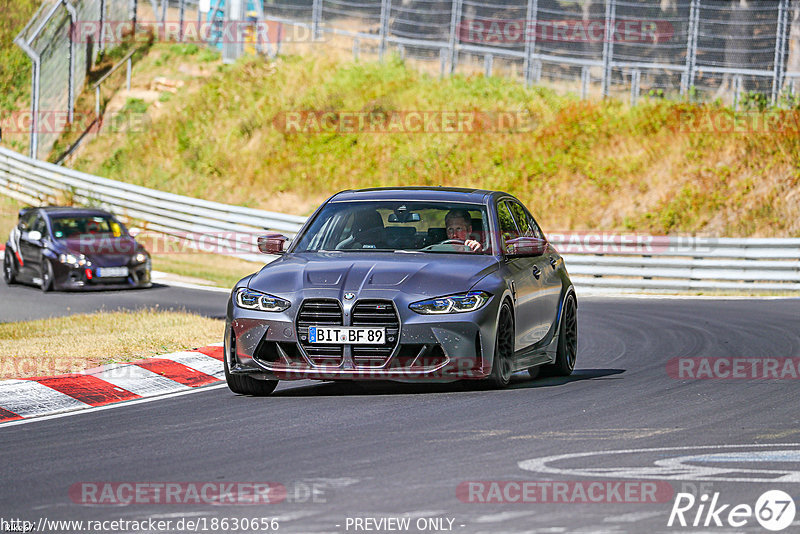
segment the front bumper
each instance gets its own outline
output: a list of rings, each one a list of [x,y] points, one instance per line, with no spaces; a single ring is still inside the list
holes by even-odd
[[[456,380],[485,378],[490,374],[496,324],[495,308],[488,305],[476,312],[446,316],[426,316],[413,313],[401,317],[397,343],[385,357],[368,360],[362,357],[349,345],[342,346],[341,356],[321,359],[308,352],[307,345],[299,341],[298,328],[293,318],[283,314],[268,314],[246,310],[230,305],[225,338],[225,352],[230,372],[234,374],[249,374],[256,378],[287,380],[311,379],[324,380],[389,380],[409,382],[447,382]]]
[[[96,276],[96,269],[92,268],[74,266],[69,264],[54,263],[54,285],[56,289],[65,290],[147,288],[151,286],[151,270],[149,262],[127,266],[130,274],[126,277],[110,278],[103,278]]]

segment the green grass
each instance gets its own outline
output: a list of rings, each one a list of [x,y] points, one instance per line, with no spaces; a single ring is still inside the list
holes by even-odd
[[[722,109],[652,98],[633,108],[617,100],[585,102],[541,88],[527,89],[512,80],[461,75],[441,80],[416,71],[396,57],[383,63],[345,62],[324,56],[285,57],[274,63],[252,58],[219,69],[199,90],[178,93],[164,103],[168,109],[143,132],[129,134],[109,150],[106,145],[77,162],[78,169],[177,193],[286,212],[307,213],[314,203],[276,205],[275,197],[284,194],[316,201],[345,188],[404,185],[463,186],[505,190],[520,197],[549,229],[595,229],[665,233],[708,233],[716,235],[800,235],[800,203],[791,200],[800,176],[800,146],[797,132],[761,134],[698,133],[681,130],[687,116]],[[535,128],[528,132],[426,133],[286,133],[281,127],[286,111],[391,111],[525,112],[534,118]],[[170,54],[191,57],[177,49]]]

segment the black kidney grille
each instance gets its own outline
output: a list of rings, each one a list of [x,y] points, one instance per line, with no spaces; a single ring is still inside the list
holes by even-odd
[[[352,309],[352,326],[384,327],[386,334],[385,343],[381,345],[352,345],[353,362],[357,366],[378,367],[383,365],[391,355],[399,341],[400,322],[392,301],[386,300],[371,299],[358,301]],[[393,341],[387,341],[391,337]]]
[[[328,365],[337,366],[341,364],[343,356],[343,345],[313,344],[308,342],[308,326],[329,325],[343,325],[342,310],[338,301],[333,299],[310,299],[303,302],[297,316],[296,323],[298,338],[303,349],[315,365]]]

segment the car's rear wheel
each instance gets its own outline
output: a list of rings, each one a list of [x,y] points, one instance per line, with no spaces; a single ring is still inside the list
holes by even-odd
[[[504,301],[500,310],[496,338],[495,348],[491,373],[488,379],[492,386],[499,388],[504,388],[509,384],[512,373],[512,361],[514,350],[514,320],[510,305]]]
[[[42,258],[41,286],[42,292],[50,292],[53,288],[53,270],[52,265],[48,259]]]
[[[230,390],[234,393],[245,395],[258,396],[268,396],[274,391],[278,384],[278,380],[261,380],[255,379],[246,375],[236,375],[230,373],[227,352],[224,361],[224,371],[227,384]]]
[[[573,372],[577,357],[577,307],[575,298],[573,294],[568,294],[565,300],[561,323],[559,333],[559,339],[557,348],[556,359],[554,363],[543,367],[543,371],[552,376],[568,376]]]
[[[4,277],[4,281],[9,285],[16,283],[16,275],[17,271],[16,266],[16,260],[13,253],[10,249],[6,249],[4,256],[4,267],[3,271]]]

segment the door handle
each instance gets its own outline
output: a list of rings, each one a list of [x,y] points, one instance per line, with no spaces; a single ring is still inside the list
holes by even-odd
[[[549,262],[553,269],[556,269],[557,263],[557,262],[554,257],[550,257]]]
[[[532,270],[532,273],[534,277],[538,280],[540,278],[541,272],[537,266],[534,266]]]

